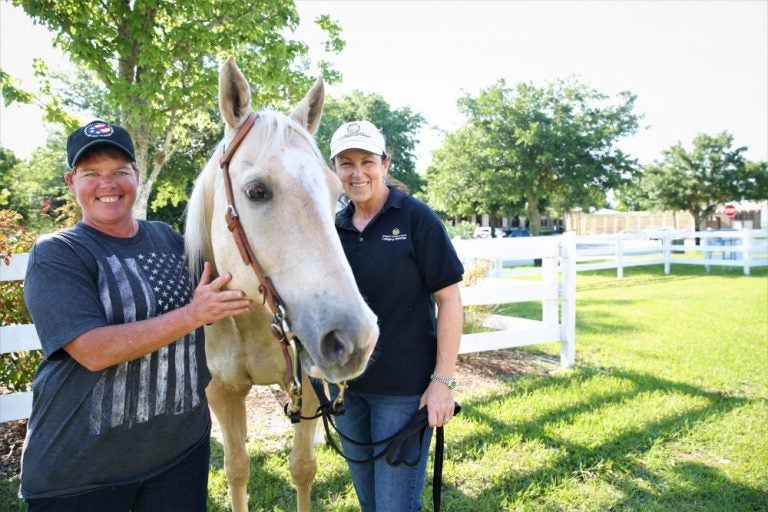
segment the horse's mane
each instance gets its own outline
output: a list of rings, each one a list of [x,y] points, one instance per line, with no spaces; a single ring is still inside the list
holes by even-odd
[[[223,148],[235,137],[233,133],[225,136],[225,140],[217,145],[210,159],[196,180],[187,207],[185,230],[185,247],[192,283],[197,283],[203,268],[203,262],[208,261],[213,265],[214,277],[217,273],[213,260],[213,249],[211,239],[211,228],[215,179],[215,173],[219,171],[219,161],[223,153]],[[268,158],[281,148],[287,147],[289,143],[297,144],[297,137],[312,148],[314,155],[322,166],[326,165],[313,137],[295,121],[287,116],[274,111],[264,110],[259,113],[248,137],[256,137],[255,143],[249,138],[249,147],[259,148],[257,155],[248,157],[255,164]]]

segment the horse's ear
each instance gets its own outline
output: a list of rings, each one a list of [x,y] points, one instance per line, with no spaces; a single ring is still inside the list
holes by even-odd
[[[324,83],[322,78],[318,78],[313,86],[291,114],[291,117],[306,128],[311,134],[315,134],[319,125],[324,103]]]
[[[233,128],[237,128],[244,117],[250,113],[250,106],[251,98],[250,87],[246,79],[237,66],[233,57],[230,56],[224,63],[220,71],[219,82],[219,106],[222,117],[228,126]]]

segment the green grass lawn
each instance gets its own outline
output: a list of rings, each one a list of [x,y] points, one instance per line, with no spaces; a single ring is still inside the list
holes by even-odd
[[[739,269],[713,267],[709,276],[701,268],[677,265],[667,277],[659,266],[628,268],[620,281],[612,270],[577,274],[577,365],[571,370],[549,369],[513,378],[499,378],[496,390],[473,395],[459,394],[464,409],[446,430],[443,505],[444,511],[768,511],[768,271],[759,268],[746,278]],[[287,467],[287,450],[267,450],[256,441],[249,446],[252,455],[251,510],[290,510],[296,507]],[[314,509],[327,511],[357,511],[356,500],[343,461],[328,448],[318,450],[319,470],[313,491]],[[228,510],[221,447],[215,444],[210,486],[210,511]],[[536,318],[537,306],[529,304],[506,305],[501,312]],[[530,355],[558,356],[558,344],[521,349]],[[432,511],[430,483],[424,491],[425,511]],[[0,505],[0,511],[17,509]]]

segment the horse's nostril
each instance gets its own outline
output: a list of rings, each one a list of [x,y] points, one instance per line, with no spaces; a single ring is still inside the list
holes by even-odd
[[[349,358],[350,351],[346,343],[338,337],[337,331],[331,331],[323,337],[321,344],[321,350],[324,358],[331,362],[341,365],[345,364]]]

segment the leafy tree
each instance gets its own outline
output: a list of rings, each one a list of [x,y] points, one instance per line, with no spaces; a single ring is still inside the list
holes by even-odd
[[[14,103],[21,103],[26,104],[34,102],[34,94],[24,90],[17,86],[18,81],[13,79],[9,74],[0,69],[0,94],[3,98],[3,102],[6,107]]]
[[[178,230],[182,230],[185,214],[187,201],[197,175],[207,162],[211,155],[211,151],[222,136],[221,131],[211,132],[192,141],[185,147],[176,152],[169,160],[150,197],[150,208],[153,213],[153,218],[164,221]]]
[[[19,162],[10,170],[9,175],[11,181],[9,188],[11,195],[9,206],[14,209],[24,217],[27,228],[39,231],[47,231],[53,228],[54,223],[49,213],[73,200],[63,177],[66,170],[64,148],[66,144],[64,132],[56,130],[49,133],[44,145],[36,149],[32,154],[29,160]]]
[[[447,134],[443,146],[433,152],[433,164],[427,169],[427,178],[426,201],[437,210],[458,217],[471,215],[481,212],[500,214],[508,212],[511,204],[518,202],[519,197],[517,191],[506,185],[513,175],[506,169],[495,169],[491,162],[492,155],[485,151],[484,136],[483,131],[473,125],[466,125],[452,133]]]
[[[414,150],[417,143],[416,133],[424,122],[423,115],[414,112],[408,107],[394,109],[379,94],[365,94],[360,91],[355,91],[338,99],[326,98],[322,120],[316,136],[318,147],[324,155],[329,156],[330,152],[329,146],[332,135],[341,124],[355,120],[368,120],[381,129],[384,135],[388,149],[392,156],[392,163],[390,167],[390,174],[407,185],[413,193],[420,191],[423,185],[423,180],[416,171]]]
[[[678,143],[663,152],[662,158],[647,166],[642,175],[641,186],[652,206],[661,210],[685,210],[693,216],[698,229],[703,229],[706,218],[714,213],[718,205],[730,201],[746,199],[759,200],[768,198],[768,172],[765,162],[747,162],[744,156],[747,147],[733,147],[733,136],[726,131],[714,136],[701,134],[695,137],[690,151]]]
[[[637,130],[639,117],[633,112],[635,97],[628,92],[621,92],[615,100],[573,79],[555,81],[541,88],[522,82],[511,90],[502,79],[479,93],[477,97],[466,96],[458,101],[459,107],[468,119],[465,129],[473,133],[474,144],[447,145],[434,165],[432,173],[439,181],[448,180],[481,181],[470,189],[455,192],[465,195],[476,194],[478,186],[482,191],[481,206],[489,209],[487,213],[496,213],[493,208],[503,208],[511,203],[525,202],[532,232],[538,234],[541,214],[546,204],[559,209],[602,205],[607,191],[618,187],[636,172],[636,162],[615,147],[615,142]],[[443,200],[463,204],[469,202],[468,198],[455,196]],[[451,163],[462,159],[469,160],[466,166]],[[435,191],[445,185],[429,182]],[[470,157],[462,157],[458,152],[469,152]]]
[[[134,211],[138,217],[145,217],[150,193],[161,172],[174,154],[201,134],[208,134],[220,128],[214,114],[219,62],[227,55],[234,55],[245,74],[259,80],[259,88],[253,92],[254,105],[267,105],[296,100],[310,87],[308,48],[304,43],[288,38],[285,34],[297,27],[299,19],[293,0],[239,0],[180,2],[123,1],[107,0],[98,4],[86,3],[76,0],[11,0],[37,22],[44,25],[56,34],[55,43],[102,87],[104,104],[119,112],[119,121],[133,136],[138,164],[142,171],[140,188]],[[326,15],[314,20],[328,36],[325,47],[326,52],[339,52],[345,43],[339,38],[340,27]],[[328,81],[338,80],[338,74],[322,61],[318,63]],[[53,106],[62,100],[54,97]]]
[[[11,187],[13,183],[12,169],[19,163],[19,160],[12,151],[4,147],[0,147],[0,208],[4,208],[8,209],[11,204]]]
[[[41,351],[19,352],[0,354],[0,388],[7,389],[12,392],[19,391],[25,391],[29,386],[42,356]],[[14,255],[29,251],[35,238],[33,233],[29,232],[22,224],[23,217],[20,213],[5,209],[0,209],[0,265],[9,264]],[[0,326],[32,323],[23,299],[23,286],[21,281],[0,281]]]

